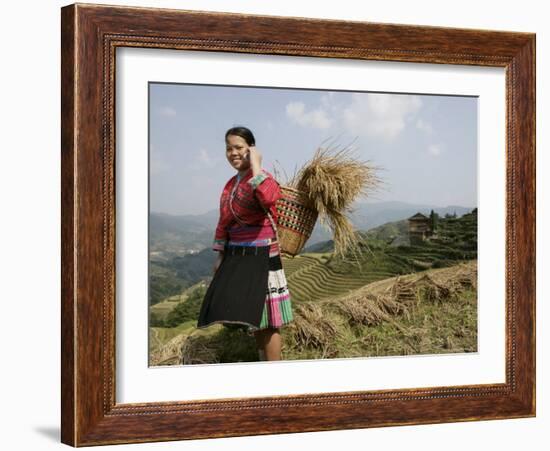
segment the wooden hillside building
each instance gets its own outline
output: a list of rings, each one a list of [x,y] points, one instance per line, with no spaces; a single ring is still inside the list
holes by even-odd
[[[411,245],[421,243],[427,238],[433,235],[432,223],[430,218],[419,212],[414,215],[408,218],[408,222],[409,238]]]

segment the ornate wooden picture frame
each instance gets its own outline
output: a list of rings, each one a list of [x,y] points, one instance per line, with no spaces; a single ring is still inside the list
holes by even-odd
[[[418,424],[526,417],[535,416],[535,34],[523,33],[327,20],[83,4],[61,7],[62,138],[61,143],[62,255],[61,430],[62,442],[74,446],[144,442]],[[129,47],[338,58],[500,67],[506,70],[506,204],[505,345],[506,383],[327,393],[249,398],[119,404],[115,398],[115,279],[115,55],[117,47]]]

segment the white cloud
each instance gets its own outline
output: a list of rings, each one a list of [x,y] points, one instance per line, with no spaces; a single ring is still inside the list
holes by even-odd
[[[437,145],[433,144],[428,147],[428,150],[431,155],[438,156],[441,154],[441,147]]]
[[[220,158],[214,158],[210,155],[206,149],[202,148],[199,151],[197,158],[197,159],[201,166],[211,167],[215,166],[219,159]]]
[[[321,98],[321,103],[323,107],[328,109],[329,108],[333,107],[333,101],[335,97],[335,92],[330,91],[324,94]]]
[[[173,117],[177,115],[177,111],[173,108],[169,106],[164,106],[157,109],[159,115],[167,117]]]
[[[425,132],[430,135],[433,134],[433,129],[432,125],[419,118],[416,123],[416,127],[421,130]]]
[[[392,140],[404,130],[407,120],[414,117],[418,112],[423,104],[419,96],[411,95],[377,94],[363,94],[353,93],[351,104],[344,109],[343,114],[343,121],[348,130],[353,134],[375,136],[388,140]]]
[[[332,122],[328,115],[327,111],[323,108],[318,108],[314,110],[306,111],[305,104],[302,102],[290,102],[286,107],[286,113],[288,117],[296,123],[302,126],[323,129],[329,128],[331,126]]]
[[[333,126],[345,129],[353,135],[378,137],[387,140],[392,140],[404,130],[408,122],[429,134],[433,131],[431,125],[419,118],[413,122],[422,106],[421,97],[414,95],[381,94],[373,93],[351,93],[351,102],[344,104],[337,102],[338,98],[334,92],[329,92],[321,96],[319,106],[315,109],[307,110],[303,102],[290,102],[286,107],[286,114],[292,121],[302,126],[320,129],[326,129]]]

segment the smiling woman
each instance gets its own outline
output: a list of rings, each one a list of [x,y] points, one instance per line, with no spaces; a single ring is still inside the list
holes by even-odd
[[[216,323],[231,324],[247,328],[248,334],[255,334],[260,360],[281,360],[282,339],[278,329],[293,320],[290,295],[281,259],[276,230],[276,202],[281,196],[280,186],[270,173],[261,168],[261,154],[255,147],[255,138],[247,127],[235,127],[228,130],[225,135],[227,160],[232,167],[238,171],[226,184],[222,192],[220,202],[220,215],[214,238],[213,249],[219,253],[213,269],[214,275],[203,300],[196,328],[204,328]]]
[[[230,164],[239,171],[239,175],[242,176],[247,170],[251,168],[250,155],[250,147],[255,147],[255,139],[251,131],[244,127],[235,127],[228,130],[225,135],[226,145],[226,156]],[[261,157],[257,165],[261,167]]]

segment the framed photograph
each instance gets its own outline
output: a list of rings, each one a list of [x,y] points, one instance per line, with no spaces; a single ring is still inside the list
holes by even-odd
[[[62,141],[62,379],[61,442],[74,446],[130,443],[526,417],[535,416],[535,34],[525,33],[73,3],[61,9]]]

